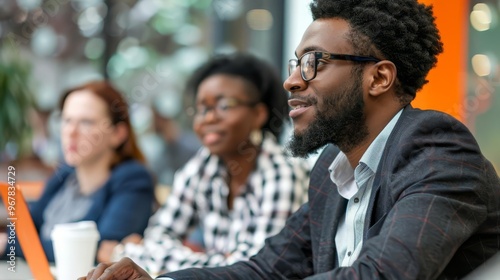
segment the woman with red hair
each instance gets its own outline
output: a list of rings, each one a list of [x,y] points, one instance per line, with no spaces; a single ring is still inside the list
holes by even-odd
[[[65,164],[59,168],[47,183],[40,199],[30,206],[30,211],[48,259],[53,262],[54,256],[50,234],[56,224],[90,220],[96,222],[102,240],[119,240],[130,234],[142,234],[152,213],[154,198],[154,185],[152,177],[144,165],[144,157],[137,145],[130,121],[128,106],[124,98],[108,81],[94,81],[69,90],[63,95],[60,103],[61,115],[61,138]]]

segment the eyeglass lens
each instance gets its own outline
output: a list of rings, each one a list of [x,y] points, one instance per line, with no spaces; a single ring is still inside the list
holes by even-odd
[[[310,52],[312,53],[307,53],[303,55],[300,59],[291,59],[289,62],[289,75],[290,75],[295,71],[298,66],[299,62],[300,64],[300,69],[302,78],[306,81],[310,80],[314,78],[316,69],[316,64],[315,66],[316,61],[314,52]]]
[[[316,65],[315,64],[315,53],[311,52],[313,53],[308,53],[304,55],[301,59],[301,64],[300,66],[303,79],[307,81],[313,78],[314,78]]]
[[[222,98],[217,101],[215,105],[211,106],[203,105],[201,104],[196,107],[195,116],[195,117],[202,118],[210,111],[214,111],[215,114],[220,117],[224,117],[228,110],[237,106],[242,105],[246,105],[241,102],[235,99],[229,98]]]

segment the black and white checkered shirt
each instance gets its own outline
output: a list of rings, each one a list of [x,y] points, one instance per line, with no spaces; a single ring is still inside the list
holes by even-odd
[[[233,209],[229,210],[227,204],[229,191],[226,169],[219,158],[210,154],[204,147],[180,170],[176,174],[172,191],[163,207],[158,210],[150,220],[150,224],[146,230],[143,245],[127,244],[124,253],[149,272],[154,274],[164,271],[172,271],[189,267],[216,266],[231,264],[238,261],[247,259],[263,247],[266,238],[275,234],[282,229],[288,216],[307,200],[307,189],[309,178],[309,166],[303,161],[286,157],[272,135],[268,134],[264,138],[261,152],[258,156],[256,169],[250,175],[243,192],[234,198]],[[206,252],[202,253],[196,252],[182,245],[182,241],[192,229],[201,225]]]

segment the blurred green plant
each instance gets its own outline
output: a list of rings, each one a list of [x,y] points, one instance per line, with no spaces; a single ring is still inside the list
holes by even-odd
[[[19,57],[19,52],[7,47],[7,44],[0,44],[0,62],[0,157],[7,157],[7,159],[16,159],[22,156],[30,150],[31,128],[29,122],[29,113],[33,105],[33,97],[29,87],[31,72],[31,65]]]

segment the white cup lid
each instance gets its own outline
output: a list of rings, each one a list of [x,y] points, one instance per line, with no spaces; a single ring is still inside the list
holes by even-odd
[[[51,238],[54,239],[61,237],[73,237],[75,238],[90,237],[94,238],[99,241],[100,235],[97,229],[96,223],[93,221],[80,221],[82,222],[60,224],[56,224],[53,229],[51,233]]]

